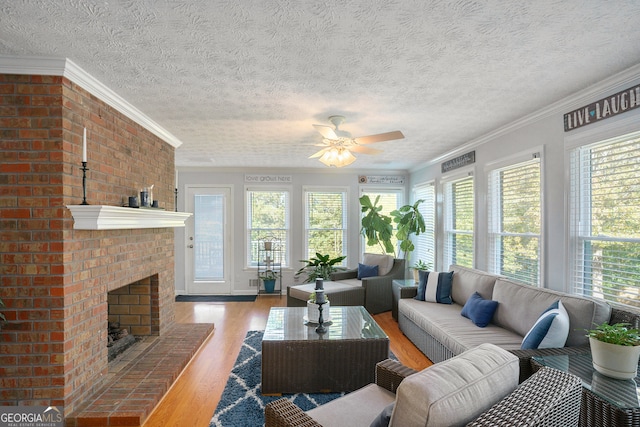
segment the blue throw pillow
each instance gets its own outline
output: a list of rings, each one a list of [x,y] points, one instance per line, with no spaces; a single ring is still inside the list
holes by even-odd
[[[421,270],[419,273],[419,282],[417,294],[414,298],[421,301],[434,302],[446,304],[452,304],[451,292],[452,284],[453,272],[430,272]]]
[[[357,279],[360,280],[364,278],[378,276],[378,265],[367,265],[359,263],[358,266]]]
[[[560,348],[565,346],[570,329],[570,323],[568,314],[561,301],[559,300],[554,303],[542,313],[533,326],[525,336],[522,342],[521,349],[527,349],[550,348]]]
[[[469,297],[462,310],[461,315],[470,319],[476,326],[485,327],[490,323],[498,305],[497,301],[483,299],[481,295],[477,292]]]

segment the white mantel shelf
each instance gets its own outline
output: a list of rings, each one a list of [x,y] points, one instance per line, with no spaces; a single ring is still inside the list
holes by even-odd
[[[66,205],[71,211],[74,221],[74,229],[87,230],[139,229],[144,228],[167,228],[184,227],[187,219],[192,215],[191,213],[167,211],[160,209],[153,209],[135,208],[101,205]]]

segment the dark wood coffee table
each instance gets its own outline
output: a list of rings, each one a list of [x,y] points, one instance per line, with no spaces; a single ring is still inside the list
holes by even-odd
[[[325,325],[327,332],[319,335],[315,330],[317,324],[309,324],[305,322],[306,308],[298,307],[275,307],[271,308],[262,342],[262,394],[268,394],[352,391],[375,381],[375,364],[389,357],[389,338],[366,310],[361,306],[331,306],[330,311],[331,322]]]

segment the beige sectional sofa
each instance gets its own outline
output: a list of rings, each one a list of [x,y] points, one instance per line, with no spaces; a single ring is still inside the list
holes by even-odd
[[[524,337],[544,310],[559,299],[568,313],[570,324],[566,347],[580,347],[588,345],[588,340],[585,336],[585,330],[611,319],[612,307],[604,301],[571,295],[564,293],[518,283],[503,277],[464,267],[452,265],[449,270],[454,272],[452,281],[451,294],[454,304],[444,304],[414,300],[415,291],[404,290],[398,305],[398,319],[400,330],[434,363],[443,361],[483,343],[491,343],[510,351],[520,350]],[[477,292],[485,299],[499,302],[490,324],[483,328],[477,326],[460,314],[463,307],[473,292]],[[637,324],[637,317],[633,322]]]

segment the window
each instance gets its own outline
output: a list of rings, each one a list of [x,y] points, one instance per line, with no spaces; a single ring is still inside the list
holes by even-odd
[[[247,266],[257,266],[259,243],[266,238],[273,237],[280,240],[283,252],[284,267],[289,265],[288,257],[290,222],[289,218],[290,214],[289,190],[283,189],[260,189],[250,188],[246,190],[247,200]]]
[[[636,308],[640,307],[640,202],[640,132],[578,148],[571,152],[570,222],[570,238],[571,260],[570,282],[574,293],[601,298],[613,302]]]
[[[375,203],[376,198],[379,196],[378,206],[383,207],[379,214],[383,215],[390,216],[390,212],[397,209],[403,205],[403,189],[383,189],[361,188],[360,193],[361,196],[368,195],[372,203]],[[365,249],[363,252],[368,253],[384,254],[384,248],[379,245],[370,246],[366,244],[366,240],[362,237],[362,244]],[[393,236],[391,241],[398,253],[398,247],[397,240],[395,236],[396,231],[395,227],[395,223],[391,223],[394,225]]]
[[[444,261],[445,267],[454,264],[469,267],[474,267],[474,180],[472,175],[464,178],[456,180],[452,180],[444,183],[444,243],[443,247],[444,251]]]
[[[423,216],[425,223],[425,232],[413,237],[415,248],[411,261],[411,266],[420,259],[435,269],[435,187],[434,183],[430,183],[418,186],[414,190],[414,202],[421,199],[425,201],[419,205],[419,211]]]
[[[540,286],[541,260],[541,165],[539,153],[535,153],[531,160],[492,170],[488,174],[488,268],[490,272],[502,275],[524,283]]]
[[[305,223],[307,255],[307,260],[315,256],[316,252],[323,254],[329,254],[333,258],[347,254],[346,248],[347,238],[347,194],[345,189],[305,189]]]

